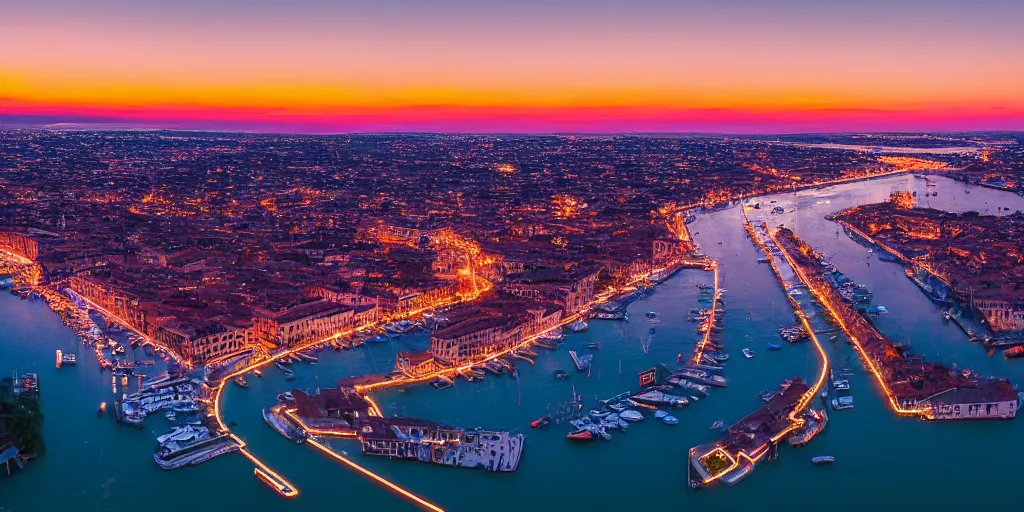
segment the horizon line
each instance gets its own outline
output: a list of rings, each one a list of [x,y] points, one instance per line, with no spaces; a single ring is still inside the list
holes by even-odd
[[[319,133],[315,132],[259,130],[248,130],[163,127],[119,127],[105,126],[101,123],[90,124],[82,123],[78,126],[64,126],[11,123],[0,120],[0,130],[13,131],[94,132],[157,132],[244,135],[326,137],[362,135],[410,135],[513,136],[532,137],[555,136],[597,137],[608,136],[699,136],[710,137],[733,136],[766,137],[780,136],[825,135],[829,136],[862,134],[866,135],[907,134],[933,135],[938,134],[1024,134],[1024,128],[1018,129],[994,128],[990,129],[949,129],[925,130],[900,129],[880,130],[795,131],[767,131],[763,132],[719,131],[646,131],[642,130],[604,131],[472,131],[446,130],[357,130]]]

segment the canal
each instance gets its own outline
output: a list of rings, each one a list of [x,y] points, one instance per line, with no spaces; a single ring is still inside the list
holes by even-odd
[[[732,423],[761,405],[756,394],[794,376],[813,376],[818,367],[812,345],[786,345],[779,353],[766,350],[768,343],[780,343],[778,329],[795,324],[787,299],[768,265],[758,264],[759,250],[746,237],[738,204],[699,215],[690,228],[704,251],[719,262],[726,309],[721,339],[732,355],[725,371],[730,385],[676,413],[681,423],[669,427],[650,417],[609,441],[577,445],[565,440],[566,425],[532,431],[530,422],[578,393],[587,402],[637,388],[637,373],[659,362],[673,368],[678,354],[689,355],[697,339],[696,324],[686,321],[688,310],[699,308],[697,284],[711,283],[711,273],[686,269],[629,308],[630,322],[592,321],[586,333],[569,334],[560,351],[540,351],[535,367],[520,363],[521,379],[489,376],[481,383],[458,381],[455,387],[440,391],[427,386],[390,390],[374,395],[385,414],[420,417],[461,426],[523,430],[528,441],[517,473],[496,474],[360,456],[356,442],[334,441],[333,448],[346,451],[354,460],[448,510],[596,509],[651,506],[728,510],[772,506],[784,500],[798,506],[825,506],[837,510],[859,510],[867,507],[948,509],[954,506],[1010,507],[1017,499],[1008,491],[1017,480],[1016,443],[1024,437],[1024,422],[934,423],[896,417],[886,406],[876,385],[841,337],[828,347],[835,368],[851,367],[856,409],[833,413],[828,430],[803,450],[782,447],[778,461],[764,465],[734,488],[718,487],[695,492],[686,489],[686,452],[692,446],[715,438],[712,422]],[[255,454],[297,486],[301,494],[293,501],[282,500],[253,476],[251,464],[239,455],[227,455],[197,467],[162,472],[151,460],[156,436],[171,425],[162,417],[150,417],[141,431],[95,414],[97,403],[112,400],[109,377],[83,356],[79,367],[54,369],[53,350],[76,347],[77,340],[44,305],[21,300],[6,293],[0,295],[0,371],[35,371],[40,373],[47,453],[11,478],[0,477],[1,510],[175,510],[195,506],[247,509],[306,510],[316,507],[378,507],[400,511],[411,506],[310,448],[288,442],[265,425],[259,413],[283,390],[334,386],[340,377],[389,371],[396,351],[426,348],[427,335],[403,336],[392,343],[371,345],[344,352],[321,352],[318,365],[295,364],[296,379],[289,384],[272,366],[243,389],[231,384],[225,389],[224,417]],[[942,209],[996,214],[1024,208],[1022,197],[936,178],[931,187],[922,178],[900,176],[756,199],[764,205],[782,206],[787,212],[774,216],[765,208],[755,213],[774,225],[784,224],[828,256],[839,269],[871,290],[875,301],[891,311],[879,321],[881,331],[929,358],[1024,382],[1024,362],[990,356],[953,326],[943,322],[937,308],[905,277],[899,264],[882,262],[823,217],[853,205],[885,200],[896,189],[919,190],[920,203]],[[567,349],[585,350],[589,343],[599,343],[591,374],[574,372]],[[825,454],[837,457],[834,467],[812,467],[810,457]],[[573,377],[557,381],[551,374],[561,368]],[[756,353],[750,360],[739,354],[747,346]],[[652,336],[646,351],[640,339]],[[939,193],[924,200],[924,191]]]

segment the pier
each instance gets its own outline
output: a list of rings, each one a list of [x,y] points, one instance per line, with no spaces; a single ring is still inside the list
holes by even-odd
[[[795,378],[763,407],[752,413],[728,429],[722,440],[690,448],[688,469],[695,469],[700,479],[698,486],[707,485],[720,480],[731,486],[746,477],[764,457],[772,457],[781,441],[805,428],[807,421],[803,414],[826,383],[829,370],[829,358],[801,306],[789,293],[785,293],[797,318],[809,336],[820,358],[820,371],[816,381],[810,386]],[[751,226],[744,211],[744,226],[752,241],[764,252],[783,291],[788,290],[774,253]],[[757,433],[751,438],[743,434],[751,428],[757,428]]]
[[[716,312],[719,303],[720,293],[720,283],[718,266],[717,262],[713,260],[709,260],[705,265],[710,267],[713,274],[713,291],[711,307],[708,316],[703,325],[706,329],[703,334],[702,338],[695,348],[693,356],[691,360],[693,364],[700,364],[703,358],[704,352],[706,347],[710,341],[715,326]]]

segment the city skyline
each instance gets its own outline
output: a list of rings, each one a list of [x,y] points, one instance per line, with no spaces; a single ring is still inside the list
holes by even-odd
[[[309,1],[249,3],[243,11],[224,1],[167,5],[116,0],[82,3],[54,1],[13,4],[0,27],[0,106],[0,125],[47,127],[151,128],[302,133],[399,131],[551,133],[664,132],[775,133],[800,132],[1013,130],[1024,128],[1023,68],[1012,64],[1022,48],[1024,6],[1010,2],[858,2],[632,2],[438,2],[428,5],[401,0],[366,6]]]

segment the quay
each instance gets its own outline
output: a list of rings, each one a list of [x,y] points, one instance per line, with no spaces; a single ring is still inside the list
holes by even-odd
[[[928,419],[1006,419],[1015,417],[1017,410],[1017,396],[1007,380],[983,380],[972,378],[965,372],[956,372],[940,364],[925,362],[921,356],[912,354],[903,347],[895,345],[883,335],[863,316],[841,298],[836,290],[829,285],[822,275],[823,258],[787,228],[780,228],[769,235],[798,277],[848,336],[885,394],[892,409],[900,415],[919,416]]]
[[[827,418],[824,411],[805,411],[826,383],[829,367],[829,361],[826,351],[818,338],[801,306],[791,294],[785,293],[795,315],[811,339],[820,358],[820,372],[813,386],[809,386],[799,377],[786,381],[780,393],[774,393],[764,406],[727,429],[721,439],[691,448],[689,452],[688,471],[691,487],[697,488],[720,481],[732,486],[751,473],[759,462],[766,457],[771,459],[777,456],[778,443],[789,437],[791,446],[805,445],[824,428]],[[778,259],[780,252],[768,238],[766,227],[762,227],[762,233],[757,233],[743,210],[744,227],[754,244],[763,251],[783,291],[789,288],[782,275]],[[696,478],[690,471],[696,471]]]
[[[814,396],[813,390],[798,377],[791,380],[782,392],[777,394],[762,407],[754,411],[726,429],[721,439],[689,449],[689,468],[697,473],[695,480],[691,473],[691,487],[698,487],[720,481],[733,486],[751,473],[759,462],[767,457],[769,461],[776,456],[778,443],[796,430],[793,420],[794,414],[802,409],[801,405],[805,396]]]

